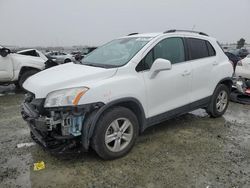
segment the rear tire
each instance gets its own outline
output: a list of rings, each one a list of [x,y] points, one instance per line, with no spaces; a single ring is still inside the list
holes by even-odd
[[[217,86],[215,90],[210,103],[207,109],[206,110],[209,115],[214,118],[220,117],[226,112],[229,102],[230,92],[229,88],[225,85],[223,84],[221,84]]]
[[[24,82],[31,76],[39,72],[38,70],[28,70],[23,73],[22,74],[19,79],[18,83],[20,87],[20,88],[24,90],[23,85]]]
[[[119,158],[124,156],[131,150],[135,143],[138,133],[139,126],[137,118],[134,113],[130,110],[126,108],[122,107],[115,107],[102,114],[97,123],[96,127],[92,141],[92,147],[101,158],[108,160]]]

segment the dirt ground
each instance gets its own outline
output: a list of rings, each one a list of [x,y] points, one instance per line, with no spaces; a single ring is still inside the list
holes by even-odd
[[[79,155],[61,156],[54,156],[44,151],[41,147],[37,145],[29,147],[17,148],[17,144],[21,143],[32,142],[29,133],[28,127],[22,119],[20,115],[20,104],[24,97],[24,93],[13,93],[14,86],[8,87],[0,87],[0,93],[5,93],[0,95],[0,187],[84,187],[135,187],[139,188],[170,187],[202,187],[206,188],[221,187],[250,187],[250,106],[246,106],[234,103],[231,103],[227,112],[223,117],[216,119],[209,118],[203,110],[199,110],[171,120],[154,127],[147,130],[139,137],[135,146],[131,152],[123,158],[112,161],[102,161],[93,151]],[[33,171],[33,163],[44,160],[46,167],[43,171]]]

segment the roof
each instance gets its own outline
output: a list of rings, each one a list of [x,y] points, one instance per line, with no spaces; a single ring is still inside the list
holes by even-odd
[[[124,36],[127,38],[128,37],[147,37],[152,38],[157,36],[163,33],[144,33],[138,34],[134,33],[133,35]]]
[[[204,37],[209,37],[208,35],[202,32],[193,31],[185,30],[170,30],[165,32],[159,33],[144,33],[140,34],[136,33],[128,34],[130,35],[124,37],[128,38],[126,37],[148,37],[152,38],[156,37],[160,35],[170,35],[183,34],[191,36],[195,36]]]

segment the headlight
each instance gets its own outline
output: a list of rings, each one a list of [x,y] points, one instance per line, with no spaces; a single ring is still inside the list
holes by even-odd
[[[69,106],[76,106],[81,98],[89,89],[88,87],[82,87],[80,88],[76,88],[66,89],[54,91],[48,94],[45,101],[44,107],[52,107]]]

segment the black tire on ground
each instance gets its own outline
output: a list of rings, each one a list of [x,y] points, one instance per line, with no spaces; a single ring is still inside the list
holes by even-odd
[[[220,117],[226,112],[229,102],[230,96],[230,92],[229,88],[225,85],[223,84],[219,84],[216,88],[212,97],[209,105],[206,110],[209,115],[214,118]],[[220,109],[217,105],[218,104],[220,99],[219,99],[223,94],[223,92],[226,96],[226,98],[223,103],[226,103],[223,105],[225,106]]]
[[[100,117],[97,123],[92,140],[92,147],[100,157],[106,160],[109,160],[122,157],[124,156],[131,150],[135,143],[136,139],[138,135],[139,126],[137,118],[135,114],[130,110],[124,107],[114,107],[103,113]],[[105,136],[108,131],[113,127],[110,127],[111,123],[120,118],[124,118],[128,120],[131,124],[129,134],[131,139],[124,148],[119,151],[115,152],[110,150],[105,142]],[[117,137],[114,141],[119,140]],[[123,135],[119,139],[122,140]],[[111,133],[116,135],[116,132]],[[121,145],[122,147],[122,141],[121,141],[120,141]],[[120,121],[119,119],[118,122]],[[122,127],[123,123],[121,126]]]
[[[70,59],[66,59],[65,58],[64,63],[68,63],[72,61]]]
[[[18,83],[21,89],[25,89],[23,88],[23,84],[26,80],[26,79],[35,74],[39,72],[38,70],[28,70],[21,74],[18,81]]]
[[[17,90],[21,89],[18,82],[13,83],[15,84],[16,90]]]

